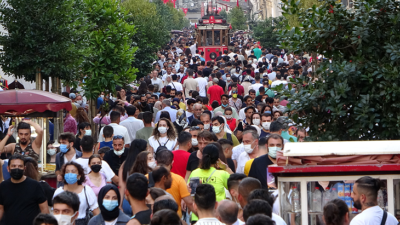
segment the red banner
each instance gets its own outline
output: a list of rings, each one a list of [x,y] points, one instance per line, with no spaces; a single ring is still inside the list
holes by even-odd
[[[201,17],[205,16],[204,15],[204,3],[201,3]]]
[[[175,6],[176,0],[170,0],[173,2],[174,7],[175,9]]]
[[[217,10],[218,15],[222,9],[223,8],[219,7],[218,6]]]
[[[183,11],[186,17],[187,11],[188,13],[188,8],[182,8]]]

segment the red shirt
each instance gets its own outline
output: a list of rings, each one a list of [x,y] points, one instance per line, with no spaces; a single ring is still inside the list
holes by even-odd
[[[234,118],[230,119],[232,120],[227,120],[227,124],[228,124],[230,129],[232,130],[230,131],[234,131],[236,127],[236,119]]]
[[[212,86],[208,89],[207,94],[211,95],[209,100],[210,104],[212,104],[212,102],[216,100],[219,104],[220,106],[221,102],[221,97],[224,93],[223,88],[218,85],[214,85]]]
[[[181,82],[182,85],[184,82],[188,77],[188,75],[184,75],[186,76],[182,77]]]
[[[171,171],[172,172],[179,175],[184,178],[185,178],[186,172],[187,163],[190,155],[190,153],[184,150],[175,150],[172,152],[174,156],[174,162]]]
[[[212,107],[208,105],[205,105],[210,112],[213,111]],[[204,105],[203,104],[203,106],[204,106]]]

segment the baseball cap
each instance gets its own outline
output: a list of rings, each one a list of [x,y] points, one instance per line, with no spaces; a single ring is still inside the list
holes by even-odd
[[[70,93],[69,96],[70,99],[75,99],[76,98],[76,94],[74,93]]]

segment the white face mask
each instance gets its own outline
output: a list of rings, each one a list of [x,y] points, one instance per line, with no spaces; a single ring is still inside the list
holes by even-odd
[[[277,151],[281,151],[283,149],[280,147],[268,147],[268,155],[272,158],[276,159]]]
[[[264,122],[263,121],[262,126],[265,130],[269,130],[270,128],[270,126],[271,122]]]
[[[157,165],[155,161],[152,161],[148,163],[148,166],[152,169],[154,169]]]
[[[251,154],[254,150],[255,146],[253,149],[251,146],[254,142],[254,140],[251,144],[245,145],[244,144],[244,149],[246,153]]]
[[[104,98],[104,95],[100,95],[101,98]]]
[[[118,151],[114,150],[115,155],[120,156],[123,154],[125,149],[123,149]]]
[[[226,78],[228,82],[229,81],[231,80],[231,77],[228,77]]]
[[[56,154],[56,149],[54,148],[50,149],[48,149],[47,152],[50,156],[54,156],[52,155]]]
[[[77,100],[79,101],[75,101],[80,105],[82,104],[82,100]]]
[[[166,128],[168,127],[158,127],[158,131],[162,134],[166,133],[168,129]]]
[[[260,119],[253,119],[252,121],[254,125],[259,126],[260,124]]]
[[[72,215],[73,216],[59,214],[57,215],[53,215],[56,219],[58,223],[58,225],[71,225],[75,222],[71,220],[76,214],[78,212],[74,212],[76,213]]]
[[[209,130],[210,128],[210,124],[204,124],[204,130]]]
[[[228,120],[232,118],[232,115],[225,115],[226,119],[228,119]]]
[[[214,126],[213,125],[212,130],[215,134],[220,133],[222,129],[221,130],[220,126]]]
[[[192,138],[192,144],[193,146],[197,146],[198,144],[198,140],[196,138]]]

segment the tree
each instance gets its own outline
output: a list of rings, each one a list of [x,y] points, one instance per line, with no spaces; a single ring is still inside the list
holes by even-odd
[[[263,21],[257,23],[253,30],[255,39],[258,40],[263,47],[274,48],[276,48],[279,43],[279,30],[285,28],[287,24],[287,20],[284,17],[280,16],[282,17],[271,18],[267,18]]]
[[[314,6],[304,11],[292,0],[285,0],[284,12],[288,14],[294,14],[299,13],[302,25],[282,31],[281,47],[291,49],[298,53],[302,51],[322,53],[326,58],[332,58],[332,64],[327,60],[321,63],[319,68],[313,76],[319,81],[311,82],[309,77],[301,76],[292,81],[297,87],[285,92],[290,100],[288,107],[294,122],[310,128],[309,133],[311,140],[355,140],[396,139],[400,138],[400,131],[398,127],[400,120],[400,88],[400,43],[399,20],[400,2],[393,0],[362,0],[354,2],[354,8],[347,9],[333,0],[324,1],[321,6]]]
[[[246,22],[246,17],[241,7],[234,7],[233,9],[229,11],[228,16],[228,23],[231,23],[233,31],[234,30],[245,30],[247,29]]]
[[[137,69],[133,68],[132,64],[136,47],[132,47],[132,37],[135,33],[135,27],[125,21],[128,19],[127,11],[122,9],[117,1],[111,0],[85,0],[87,5],[86,12],[91,22],[95,23],[94,28],[89,31],[91,55],[85,59],[85,63],[83,68],[84,80],[84,84],[83,88],[88,99],[95,100],[101,92],[109,93],[116,94],[115,89],[117,85],[122,86],[126,85],[134,80]]]
[[[19,1],[21,0],[6,0],[0,4],[1,24],[7,32],[0,37],[0,43],[2,50],[0,57],[0,64],[4,72],[8,74],[13,74],[19,78],[23,78],[28,81],[35,81],[37,71],[40,71],[42,78],[46,79],[51,76],[58,77],[67,81],[75,80],[78,75],[79,69],[82,64],[84,55],[87,54],[87,35],[84,34],[88,28],[88,22],[81,9],[83,3],[79,0],[65,0],[61,1],[51,0]]]
[[[226,10],[224,9],[220,11],[219,15],[222,16],[226,21],[228,18],[228,14]]]
[[[159,14],[161,18],[164,23],[165,26],[168,31],[175,30],[179,30],[183,28],[184,27],[189,27],[190,23],[188,19],[186,19],[184,13],[180,10],[178,10],[173,7],[173,3],[170,1],[166,4],[164,4],[162,0],[157,0],[153,1],[156,5],[158,16]]]
[[[146,0],[128,0],[123,2],[122,6],[129,11],[128,21],[135,25],[136,29],[135,35],[133,35],[132,40],[133,45],[138,47],[138,48],[135,54],[135,58],[132,65],[138,69],[137,77],[139,78],[148,74],[152,68],[152,64],[156,58],[156,51],[159,49],[169,41],[170,37],[169,30],[166,29],[165,21],[163,21],[161,17],[157,12],[157,5]]]

